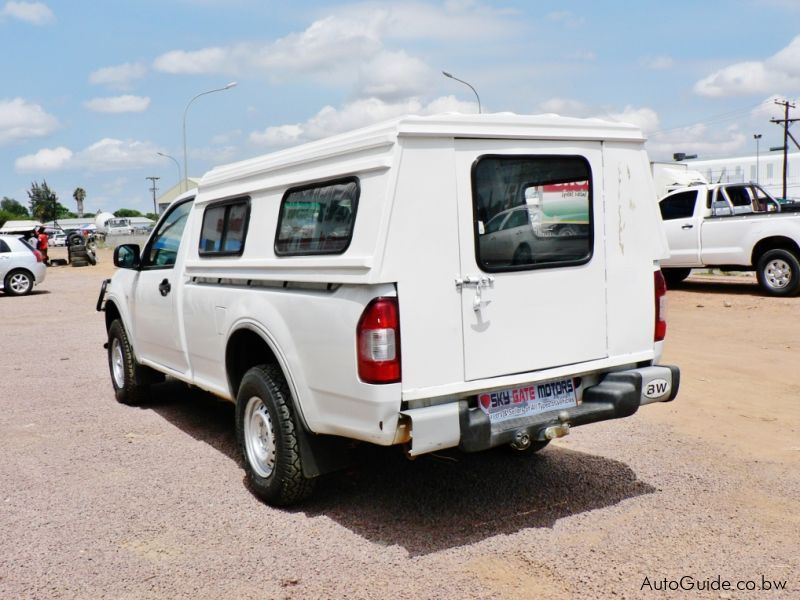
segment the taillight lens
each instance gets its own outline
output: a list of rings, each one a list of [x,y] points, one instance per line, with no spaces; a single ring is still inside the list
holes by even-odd
[[[666,296],[667,290],[666,283],[664,278],[662,272],[659,270],[654,272],[655,308],[655,320],[654,341],[659,342],[665,339],[667,327],[666,318],[666,304],[667,300]]]
[[[400,347],[399,313],[397,299],[393,297],[380,297],[371,301],[362,314],[357,325],[357,345],[358,371],[360,379],[367,383],[380,384],[400,382],[401,376]]]
[[[42,253],[38,250],[33,248],[33,252],[36,258],[37,262],[42,263],[40,262],[44,262],[44,258]]]

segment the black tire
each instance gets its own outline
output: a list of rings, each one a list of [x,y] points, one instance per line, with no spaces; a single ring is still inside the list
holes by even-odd
[[[28,271],[20,269],[16,269],[9,272],[6,276],[4,282],[4,292],[11,296],[21,296],[30,294],[34,286],[34,276]]]
[[[83,246],[84,244],[84,237],[80,234],[73,233],[68,236],[67,241],[67,246],[76,246],[74,245]]]
[[[249,484],[255,494],[271,505],[285,506],[297,503],[305,499],[314,491],[315,479],[308,479],[303,475],[296,423],[294,419],[291,395],[281,370],[275,365],[259,365],[248,370],[243,377],[237,396],[236,407],[236,434]]]
[[[662,273],[669,289],[676,287],[688,277],[691,271],[691,268],[662,268]]]
[[[89,263],[89,264],[94,265],[93,266],[97,264],[97,260],[96,255],[94,252],[88,251],[87,254],[87,259]]]
[[[86,258],[74,258],[71,262],[71,266],[76,267],[83,267],[88,266],[89,262]]]
[[[114,320],[108,330],[108,360],[112,383],[117,401],[123,404],[134,406],[142,404],[150,397],[150,385],[163,380],[163,375],[137,363],[125,329],[119,320]]]
[[[520,244],[515,251],[512,260],[512,265],[524,265],[532,263],[532,256],[530,247],[526,244]]]
[[[85,258],[89,255],[85,248],[80,248],[76,247],[72,249],[71,250],[71,256],[74,258]]]
[[[770,295],[784,297],[796,295],[800,290],[800,262],[795,254],[788,250],[782,249],[772,249],[762,255],[757,264],[757,276],[759,284],[764,291]]]

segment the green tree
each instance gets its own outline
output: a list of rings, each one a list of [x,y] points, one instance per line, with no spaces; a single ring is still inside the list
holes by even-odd
[[[114,212],[114,216],[120,218],[141,217],[142,213],[134,209],[122,208]]]
[[[152,220],[153,221],[157,221],[159,217],[160,216],[155,213],[149,212],[144,215],[147,218]]]
[[[77,208],[78,216],[81,217],[83,216],[84,208],[84,201],[86,196],[86,192],[82,187],[77,187],[73,193],[73,197],[77,204]]]
[[[58,214],[58,199],[56,193],[51,191],[45,180],[40,184],[34,181],[31,185],[31,189],[27,192],[29,199],[30,213],[33,218],[39,221],[44,222],[50,220]]]
[[[4,196],[0,204],[0,210],[22,219],[30,217],[28,209],[20,203],[14,199]]]

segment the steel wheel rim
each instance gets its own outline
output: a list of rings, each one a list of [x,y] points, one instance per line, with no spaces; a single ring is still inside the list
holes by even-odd
[[[31,284],[29,279],[26,275],[19,273],[12,275],[9,281],[9,285],[15,293],[20,294],[27,292]]]
[[[117,387],[118,388],[123,388],[125,383],[125,379],[124,356],[122,350],[122,346],[119,339],[115,337],[112,341],[111,350],[111,358],[112,376]]]
[[[766,279],[769,286],[775,289],[782,289],[789,285],[792,278],[792,270],[790,265],[785,261],[781,259],[774,259],[769,262],[765,270]]]
[[[270,476],[274,470],[276,454],[276,447],[273,424],[267,407],[259,397],[253,396],[247,402],[244,421],[244,438],[247,457],[248,462],[253,470],[259,477],[266,478]]]

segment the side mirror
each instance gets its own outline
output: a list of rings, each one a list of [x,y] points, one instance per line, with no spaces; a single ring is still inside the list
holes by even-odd
[[[114,265],[119,268],[132,269],[138,269],[140,265],[140,248],[138,244],[123,244],[115,247],[113,258]]]
[[[723,200],[713,201],[712,208],[712,214],[715,216],[730,216],[733,214],[732,210],[730,206],[726,201]]]

